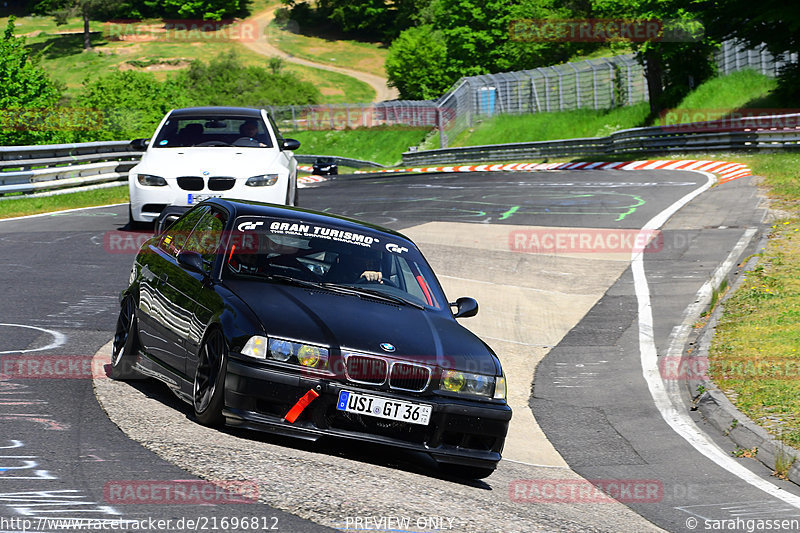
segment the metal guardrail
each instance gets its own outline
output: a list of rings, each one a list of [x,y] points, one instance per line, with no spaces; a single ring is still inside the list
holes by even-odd
[[[55,145],[15,146],[0,147],[0,196],[11,193],[35,193],[46,190],[65,189],[127,180],[129,170],[139,162],[143,152],[131,150],[130,141],[113,141]],[[297,161],[311,163],[319,157],[334,157],[339,164],[357,168],[383,168],[377,163],[344,157],[295,154]]]
[[[0,147],[0,195],[17,192],[30,193],[42,190],[57,189],[99,184],[127,179],[128,172],[139,160],[142,153],[131,150],[129,141],[113,141],[55,145],[18,146]]]
[[[675,152],[694,152],[728,150],[800,149],[800,114],[751,117],[667,126],[636,128],[616,132],[606,137],[585,138],[477,146],[408,152],[402,155],[403,165],[439,164],[539,159],[553,157],[599,156],[620,153],[640,154]]]

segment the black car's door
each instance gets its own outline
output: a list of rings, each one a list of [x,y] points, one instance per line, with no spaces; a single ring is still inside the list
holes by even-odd
[[[171,228],[164,233],[156,246],[151,246],[148,252],[140,255],[141,273],[139,307],[139,321],[140,339],[145,352],[173,371],[181,374],[185,372],[184,332],[190,328],[192,303],[181,292],[181,281],[183,270],[178,264],[177,257],[184,247],[193,229],[200,219],[210,210],[207,206],[190,211],[176,222]]]
[[[189,236],[182,251],[198,253],[202,259],[202,272],[196,272],[183,267],[173,280],[176,295],[187,312],[189,317],[188,327],[178,332],[184,356],[184,365],[183,370],[189,381],[193,381],[199,348],[208,325],[214,317],[222,312],[223,304],[215,289],[215,285],[211,281],[214,266],[219,253],[227,215],[211,207],[200,219]]]

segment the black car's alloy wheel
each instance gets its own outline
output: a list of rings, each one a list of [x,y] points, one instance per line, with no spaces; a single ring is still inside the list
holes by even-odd
[[[135,315],[135,305],[132,297],[128,296],[123,301],[117,323],[113,343],[111,362],[111,378],[116,379],[127,379],[141,377],[132,367],[138,350],[138,328]]]
[[[222,333],[217,330],[213,330],[208,335],[200,350],[198,364],[195,375],[193,387],[193,404],[196,417],[201,424],[208,425],[217,425],[223,422],[222,409],[224,405],[224,386],[227,355],[227,346]]]

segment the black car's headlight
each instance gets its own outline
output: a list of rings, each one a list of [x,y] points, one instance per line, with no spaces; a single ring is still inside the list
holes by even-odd
[[[166,180],[162,177],[153,175],[145,174],[139,174],[137,177],[139,184],[146,186],[166,186],[167,184]]]
[[[242,350],[242,354],[254,358],[264,360],[270,359],[276,361],[297,364],[304,367],[322,370],[326,370],[330,367],[328,362],[329,354],[328,348],[276,338],[269,338],[261,336],[252,336]]]
[[[443,370],[440,381],[440,390],[453,393],[497,399],[506,399],[506,385],[505,376],[496,377],[453,370]]]
[[[278,178],[278,174],[265,174],[248,178],[245,183],[246,186],[256,187],[271,186],[277,182]]]

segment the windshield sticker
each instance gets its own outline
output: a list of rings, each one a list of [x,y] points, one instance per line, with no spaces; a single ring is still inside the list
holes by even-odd
[[[374,243],[380,242],[378,238],[359,233],[310,224],[284,222],[278,221],[274,221],[269,224],[269,231],[274,234],[279,234],[292,235],[313,238],[319,238],[332,240],[357,245],[369,247]]]
[[[398,253],[398,254],[409,251],[410,250],[406,247],[402,247],[397,245],[398,244],[391,243],[387,243],[385,247],[387,251],[394,253]]]

